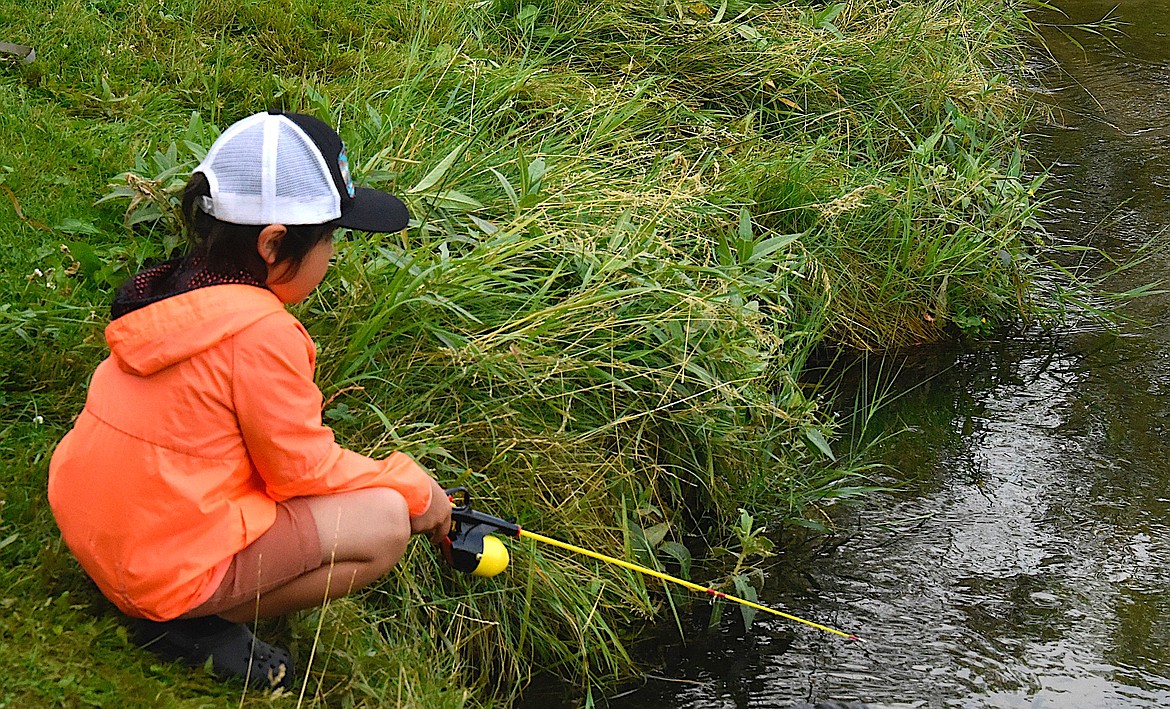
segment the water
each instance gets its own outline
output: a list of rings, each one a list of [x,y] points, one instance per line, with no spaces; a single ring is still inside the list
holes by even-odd
[[[1109,335],[1086,327],[986,344],[974,350],[929,352],[910,360],[880,363],[894,400],[874,424],[910,430],[884,449],[884,459],[899,471],[900,490],[841,518],[844,535],[833,544],[780,563],[772,572],[764,601],[865,637],[860,645],[775,619],[760,618],[749,635],[722,628],[684,644],[662,641],[652,653],[660,668],[642,684],[608,699],[610,707],[781,707],[804,700],[861,700],[873,707],[1045,708],[1170,707],[1170,321],[1163,317],[1170,296],[1153,296],[1128,308],[1138,320]],[[1063,0],[1039,19],[1064,26],[1111,16],[1128,24],[1123,35],[1099,36],[1069,29],[1081,48],[1050,26],[1043,33],[1053,58],[1044,60],[1048,101],[1059,107],[1059,122],[1030,138],[1030,148],[1053,172],[1049,188],[1061,191],[1046,227],[1059,238],[1093,244],[1125,259],[1170,223],[1170,13],[1164,0]],[[1160,253],[1108,284],[1120,290],[1163,277],[1170,265]]]

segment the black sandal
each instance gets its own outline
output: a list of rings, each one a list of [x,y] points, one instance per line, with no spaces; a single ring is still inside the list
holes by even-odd
[[[203,666],[210,657],[212,672],[221,679],[240,678],[250,687],[268,690],[292,688],[294,675],[292,659],[287,651],[257,639],[246,625],[233,623],[217,616],[159,622],[136,618],[134,633],[134,642],[165,660],[181,662],[190,667]]]

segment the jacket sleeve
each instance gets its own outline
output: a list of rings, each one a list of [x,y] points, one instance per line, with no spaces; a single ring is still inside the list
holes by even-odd
[[[322,394],[314,382],[315,348],[307,332],[292,315],[282,311],[263,318],[234,337],[232,396],[246,449],[270,496],[278,501],[300,496],[322,495],[372,487],[389,487],[403,494],[412,517],[424,513],[431,502],[431,477],[406,454],[399,452],[378,461],[345,449],[336,443],[332,430],[324,425],[321,418]]]

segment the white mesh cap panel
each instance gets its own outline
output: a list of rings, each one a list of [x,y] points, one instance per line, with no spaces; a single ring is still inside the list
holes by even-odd
[[[262,162],[263,138],[263,125],[254,125],[246,128],[238,133],[232,141],[232,149],[227,151],[220,150],[216,152],[214,162],[209,166],[214,173],[217,188],[220,194],[237,195],[259,195],[261,191],[261,173],[255,168]]]
[[[204,160],[196,170],[207,175],[212,197],[203,199],[202,208],[219,220],[239,224],[262,225],[276,223],[290,225],[326,223],[341,216],[340,197],[323,157],[311,139],[291,121],[281,115],[257,114],[234,125],[215,142]]]
[[[335,184],[323,157],[312,141],[300,128],[290,121],[282,117],[278,125],[278,146],[275,168],[275,197],[278,210],[286,219],[285,224],[315,224],[330,221],[340,216],[340,198]]]

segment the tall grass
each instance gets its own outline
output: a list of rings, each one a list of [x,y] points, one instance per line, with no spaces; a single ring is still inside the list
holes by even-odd
[[[109,630],[109,611],[64,552],[43,506],[46,457],[82,402],[84,378],[103,353],[100,334],[110,287],[177,244],[173,194],[221,126],[269,105],[308,112],[341,126],[358,179],[405,197],[416,221],[400,238],[346,235],[330,277],[298,312],[321,347],[319,381],[328,399],[324,414],[345,444],[376,455],[407,449],[446,482],[470,486],[484,508],[552,536],[678,570],[707,545],[740,545],[737,573],[767,549],[747,542],[741,507],[768,521],[798,520],[856,489],[861,466],[833,444],[833,423],[800,379],[809,352],[827,344],[882,350],[1049,316],[1031,281],[1044,267],[1027,239],[1037,205],[1015,140],[1026,115],[1010,84],[1022,16],[999,1],[796,3],[514,2],[280,0],[276,2],[45,0],[0,8],[0,21],[14,40],[37,46],[39,65],[0,74],[0,143],[0,203],[5,211],[0,346],[13,365],[2,374],[7,452],[0,540],[20,529],[0,550],[24,620],[36,629],[77,622],[94,635]],[[308,695],[316,702],[461,706],[513,699],[535,673],[548,672],[588,688],[625,678],[634,666],[623,644],[642,623],[678,610],[673,597],[634,574],[517,543],[508,573],[490,581],[453,577],[421,543],[384,584],[281,629],[303,659],[316,643]],[[14,623],[1,626],[0,657],[18,665],[43,652],[92,689],[102,676],[55,651],[50,631],[31,638]],[[59,696],[60,688],[29,678],[5,696],[25,700]],[[99,668],[131,650],[117,633],[96,647]],[[162,680],[180,693],[214,691],[176,670]],[[129,671],[107,693],[153,681]],[[42,621],[32,609],[57,599]]]

